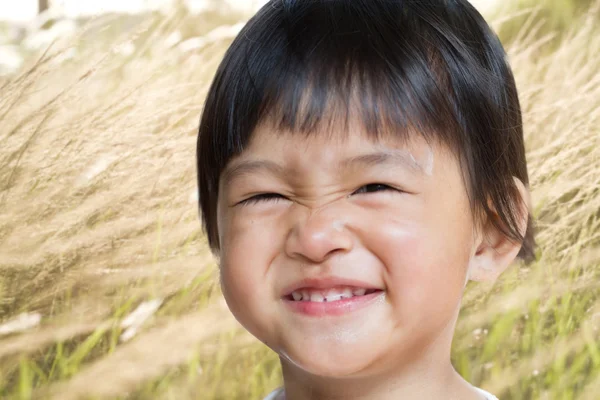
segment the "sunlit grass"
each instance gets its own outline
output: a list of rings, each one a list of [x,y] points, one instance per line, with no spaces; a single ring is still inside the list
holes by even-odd
[[[178,13],[168,18],[151,18],[123,36],[115,31],[93,42],[93,35],[74,41],[79,53],[72,59],[58,63],[58,47],[30,62],[21,75],[0,81],[0,326],[25,312],[42,314],[41,325],[0,337],[0,397],[10,399],[46,398],[199,399],[259,399],[282,382],[277,357],[238,326],[224,305],[218,283],[218,272],[201,233],[195,191],[195,150],[196,130],[206,90],[232,35],[212,38],[191,52],[165,43],[165,37],[181,29],[183,39],[205,34],[220,24],[235,24],[241,17],[211,15],[197,21]],[[538,261],[527,267],[516,264],[493,285],[469,283],[457,329],[452,356],[456,369],[471,382],[507,399],[596,399],[600,390],[600,288],[600,47],[597,24],[600,14],[589,12],[561,32],[538,29],[540,18],[523,17],[530,22],[505,38],[523,105],[534,214],[538,219]],[[160,309],[143,321],[131,339],[123,340],[123,322],[140,304],[155,299],[162,300]],[[134,53],[119,51],[133,41]],[[498,16],[493,26],[508,24]]]

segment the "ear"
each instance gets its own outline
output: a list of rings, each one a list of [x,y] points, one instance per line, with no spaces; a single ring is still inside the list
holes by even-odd
[[[469,264],[469,269],[467,273],[468,279],[476,281],[481,281],[494,282],[506,269],[514,260],[522,247],[522,243],[512,241],[498,230],[489,219],[483,222],[482,228],[478,234],[474,246],[473,254]],[[517,178],[513,177],[515,184],[518,189],[520,196],[520,218],[518,221],[518,228],[523,237],[526,231],[531,200],[529,191],[521,181]]]

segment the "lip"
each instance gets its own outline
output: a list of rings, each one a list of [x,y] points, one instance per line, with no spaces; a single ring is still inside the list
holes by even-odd
[[[385,296],[385,291],[379,290],[372,293],[331,302],[296,301],[284,298],[283,301],[286,307],[293,312],[302,315],[309,317],[327,317],[325,316],[335,317],[345,315],[366,308],[378,300]]]
[[[363,288],[369,290],[383,290],[382,288],[376,285],[363,281],[333,276],[317,278],[306,278],[286,287],[282,293],[282,298],[285,298],[289,296],[295,291],[301,289],[328,289],[345,286],[350,287]]]

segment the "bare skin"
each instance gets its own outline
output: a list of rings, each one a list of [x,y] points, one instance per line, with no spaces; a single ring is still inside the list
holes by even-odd
[[[327,135],[316,135],[307,140],[300,135],[282,134],[265,125],[258,128],[249,147],[228,165],[219,189],[218,225],[221,247],[220,262],[223,293],[232,313],[245,328],[279,354],[283,369],[286,400],[352,399],[442,399],[481,400],[482,396],[456,372],[450,361],[450,349],[466,280],[494,280],[515,258],[521,246],[508,240],[484,220],[477,225],[473,219],[459,168],[455,158],[441,145],[430,146],[417,136],[408,145],[388,138],[374,143],[357,129],[343,140],[327,139]],[[306,315],[292,310],[285,290],[304,278],[319,279],[331,277],[356,280],[377,289],[374,299],[363,307],[338,315]],[[525,187],[515,179],[524,199],[529,196]],[[526,217],[521,226],[526,229]]]

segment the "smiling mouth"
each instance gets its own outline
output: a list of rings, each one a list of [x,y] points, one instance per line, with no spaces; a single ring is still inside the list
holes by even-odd
[[[344,287],[339,287],[326,289],[303,288],[294,291],[290,294],[284,297],[287,300],[295,302],[313,302],[317,303],[332,302],[336,302],[355,297],[363,297],[383,290],[378,289],[370,289],[346,286]]]

